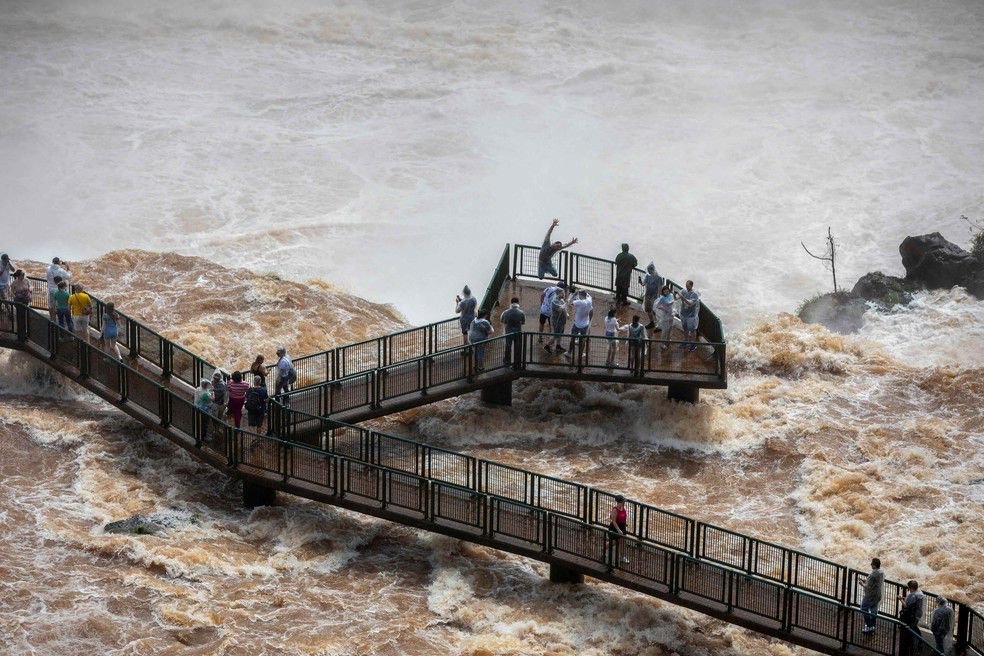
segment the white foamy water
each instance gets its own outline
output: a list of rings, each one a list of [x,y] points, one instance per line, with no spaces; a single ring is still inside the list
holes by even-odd
[[[451,3],[185,2],[138,6],[122,2],[6,2],[0,20],[0,142],[4,249],[37,259],[90,257],[111,248],[171,249],[304,279],[317,275],[374,300],[393,302],[417,323],[449,314],[449,299],[465,281],[481,289],[504,242],[538,243],[551,217],[562,217],[560,236],[579,235],[583,252],[612,256],[625,239],[642,260],[681,280],[691,276],[733,327],[761,313],[789,309],[804,297],[829,287],[829,275],[798,246],[801,239],[819,251],[829,224],[840,242],[842,283],[874,269],[899,272],[897,245],[904,236],[939,229],[956,241],[967,238],[958,216],[984,214],[983,54],[984,7],[974,2],[897,2],[859,9],[854,3],[708,2],[677,6],[647,2],[548,4],[456,2]]]
[[[894,579],[919,578],[928,588],[983,607],[983,304],[959,290],[919,293],[909,308],[868,316],[860,335],[844,338],[780,313],[829,286],[829,274],[800,250],[800,239],[819,249],[829,224],[840,242],[839,281],[848,285],[869,269],[901,273],[896,245],[907,235],[938,230],[959,243],[968,236],[959,214],[984,215],[983,5],[967,2],[822,3],[452,3],[52,2],[5,2],[0,10],[0,249],[20,258],[77,260],[123,249],[76,271],[168,335],[220,362],[240,363],[284,340],[304,351],[391,330],[401,319],[344,292],[394,304],[416,324],[447,316],[461,283],[482,290],[504,242],[538,243],[551,217],[561,217],[560,238],[579,235],[581,252],[611,256],[626,239],[638,256],[676,279],[691,277],[729,328],[730,389],[704,393],[698,406],[669,403],[660,388],[521,381],[511,409],[485,407],[472,394],[379,422],[392,432],[612,491],[861,568],[877,553]],[[798,655],[808,653],[633,593],[593,582],[573,588],[548,584],[542,564],[283,495],[276,507],[246,511],[228,480],[25,357],[0,354],[0,640],[14,654],[493,654]],[[158,536],[110,536],[101,526],[137,513],[161,519],[168,528]],[[331,282],[309,288],[224,269],[221,265]],[[156,255],[169,250],[206,259]]]

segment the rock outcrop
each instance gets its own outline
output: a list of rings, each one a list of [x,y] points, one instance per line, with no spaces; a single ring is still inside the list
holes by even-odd
[[[859,279],[853,288],[851,294],[869,301],[876,303],[881,307],[887,309],[897,305],[906,305],[911,299],[911,292],[919,288],[916,284],[899,277],[886,275],[880,272],[870,272]]]
[[[109,533],[124,534],[147,535],[154,535],[163,531],[165,527],[151,519],[140,515],[135,515],[127,519],[111,522],[106,524],[104,528],[104,532]]]
[[[813,323],[822,325],[833,332],[844,334],[856,333],[863,325],[863,316],[868,306],[866,300],[850,292],[835,292],[821,295],[804,303],[798,314],[799,318],[806,323]]]
[[[949,289],[957,285],[977,289],[982,281],[981,275],[984,271],[984,264],[967,251],[947,240],[938,232],[908,237],[901,243],[899,249],[906,272],[906,280],[928,289]],[[971,291],[979,298],[984,298],[981,294]]]

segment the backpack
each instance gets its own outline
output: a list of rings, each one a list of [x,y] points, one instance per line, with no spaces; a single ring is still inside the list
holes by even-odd
[[[287,383],[290,385],[294,385],[297,380],[297,374],[295,368],[291,365],[288,371],[287,376]]]
[[[264,408],[264,401],[261,393],[252,388],[247,391],[245,405],[246,410],[250,412],[257,413],[262,412]]]

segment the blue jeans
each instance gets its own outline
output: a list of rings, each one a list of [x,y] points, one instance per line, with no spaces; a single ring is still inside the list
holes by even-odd
[[[522,332],[505,333],[505,347],[503,359],[503,364],[511,364],[514,353],[517,366],[521,361],[521,342]]]
[[[56,309],[56,314],[58,325],[64,328],[70,332],[74,332],[74,329],[70,309],[67,308],[63,309]]]
[[[874,628],[875,626],[878,608],[878,604],[877,602],[869,604],[870,603],[861,602],[860,609],[864,616],[864,628]]]
[[[577,337],[582,335],[585,336],[588,334],[589,325],[583,328],[580,328],[575,325],[571,329],[571,336],[569,352],[573,355],[575,354],[575,350]]]

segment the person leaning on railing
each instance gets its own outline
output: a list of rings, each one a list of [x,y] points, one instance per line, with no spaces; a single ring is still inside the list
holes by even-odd
[[[865,580],[860,608],[863,615],[864,626],[862,632],[867,634],[876,631],[876,620],[879,606],[881,601],[884,582],[884,573],[881,569],[881,562],[879,558],[873,558],[871,562],[872,570]]]
[[[925,596],[919,588],[918,581],[910,580],[898,599],[902,605],[899,618],[911,631],[902,631],[900,642],[900,656],[915,656],[915,643],[912,633],[919,634],[919,622],[923,616],[925,605]]]
[[[32,294],[31,288],[24,271],[19,269],[13,274],[13,279],[10,285],[10,292],[14,302],[30,305]]]

